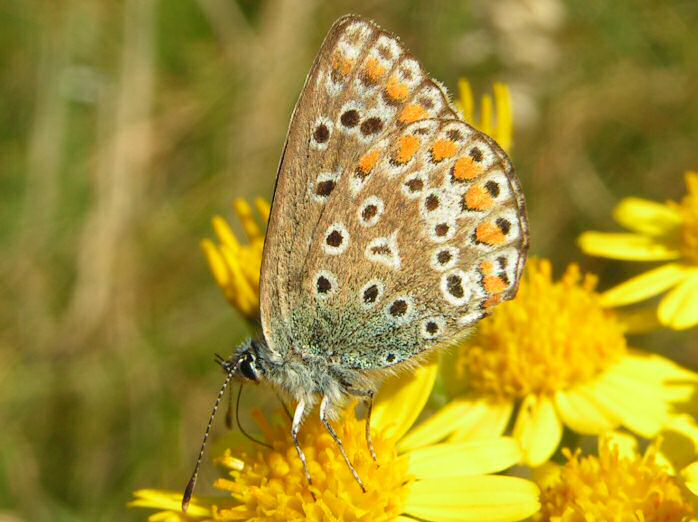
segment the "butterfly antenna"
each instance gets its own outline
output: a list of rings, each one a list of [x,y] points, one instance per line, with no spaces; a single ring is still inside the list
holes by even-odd
[[[233,427],[233,392],[232,388],[228,388],[228,402],[226,411],[225,422],[227,429],[231,430]]]
[[[233,426],[233,392],[232,388],[228,388],[228,403],[226,411],[225,422],[227,428],[232,430]],[[217,363],[227,372],[229,371],[228,366],[229,362],[219,354],[215,354],[215,362]]]
[[[183,512],[187,512],[198,476],[205,448],[214,419],[226,389],[230,382],[233,376],[233,371],[229,370],[215,402],[204,434],[203,439],[194,470],[190,479],[186,487],[183,495],[181,507]],[[218,354],[217,358],[223,359]],[[217,359],[217,362],[222,362]]]
[[[253,442],[264,447],[268,448],[273,450],[273,447],[269,444],[259,440],[253,437],[242,427],[239,416],[241,395],[243,386],[241,382],[238,392],[236,401],[235,414],[236,422],[238,427],[243,435]]]

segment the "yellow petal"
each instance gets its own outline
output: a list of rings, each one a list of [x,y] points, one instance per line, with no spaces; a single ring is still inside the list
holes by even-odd
[[[147,519],[148,522],[191,522],[193,519],[184,514],[171,511],[161,511],[150,515]]]
[[[622,306],[641,301],[660,294],[675,285],[685,277],[686,269],[682,265],[675,263],[670,263],[646,272],[604,292],[601,298],[602,305],[608,307]]]
[[[593,389],[597,401],[619,418],[620,422],[629,429],[646,438],[654,437],[668,418],[667,406],[663,399],[661,387],[652,382],[647,382],[631,376],[625,375],[625,371],[619,371],[618,365],[610,368],[594,382]]]
[[[493,120],[492,116],[493,112],[493,106],[492,97],[488,94],[484,94],[481,99],[480,118],[478,129],[488,136],[492,134]]]
[[[532,470],[532,477],[536,484],[544,491],[549,488],[551,488],[561,481],[561,476],[562,468],[559,464],[549,461]]]
[[[208,262],[211,271],[217,283],[222,289],[226,289],[230,285],[232,276],[223,255],[212,241],[205,239],[200,242],[200,244]]]
[[[661,323],[670,328],[678,330],[686,329],[695,326],[698,322],[698,270],[694,269],[684,280],[665,297],[662,300],[658,309],[658,316]]]
[[[438,357],[432,357],[431,361],[411,373],[405,373],[387,380],[378,394],[375,406],[372,415],[372,426],[383,431],[385,436],[399,438],[405,434],[414,423],[421,412],[429,397],[434,384],[438,369]]]
[[[227,289],[227,295],[229,299],[237,300],[238,308],[244,308],[243,303],[249,303],[258,307],[258,295],[256,289],[251,286],[249,282],[245,277],[239,258],[235,256],[234,252],[226,244],[222,244],[219,249],[225,260],[225,262],[230,273],[230,283]]]
[[[540,465],[549,459],[558,447],[562,436],[562,425],[551,399],[546,396],[529,395],[523,401],[515,424],[513,434],[520,444],[523,451],[525,463],[534,467]]]
[[[251,241],[262,236],[262,233],[253,215],[251,206],[249,204],[244,198],[236,198],[234,202],[234,208],[242,224],[248,239]]]
[[[693,417],[688,415],[671,415],[670,419],[658,438],[660,442],[659,452],[665,460],[669,462],[671,466],[674,470],[679,469],[689,464],[695,460],[697,447],[696,445],[698,430]]]
[[[698,171],[687,171],[685,174],[685,180],[687,188],[688,193],[692,195],[698,194]]]
[[[621,324],[627,335],[637,335],[644,334],[655,331],[661,328],[657,315],[656,307],[647,305],[642,307],[631,310],[630,309],[616,310],[618,320]]]
[[[411,449],[428,445],[442,440],[451,433],[450,442],[457,442],[474,439],[500,436],[504,431],[509,421],[513,407],[513,402],[505,402],[496,403],[481,399],[456,399],[442,408],[431,417],[409,432],[398,444],[399,451],[403,452]]]
[[[686,487],[690,490],[693,494],[698,496],[698,461],[691,464],[682,470],[681,474],[685,482]]]
[[[608,233],[596,232],[585,232],[578,239],[579,246],[588,255],[624,260],[647,261],[656,261],[678,259],[681,253],[676,249],[660,243],[653,238],[637,234]]]
[[[595,398],[593,393],[588,386],[577,386],[569,390],[557,392],[554,399],[557,411],[563,423],[575,432],[586,434],[597,434],[602,433],[619,425],[619,419],[609,411]]]
[[[620,457],[626,459],[633,459],[637,457],[638,453],[638,440],[633,436],[627,433],[618,431],[611,431],[602,435],[598,440],[598,445],[599,451],[605,446],[611,447],[617,450]]]
[[[398,445],[398,451],[403,452],[415,448],[426,446],[442,440],[453,431],[459,420],[471,414],[475,406],[472,400],[456,399],[446,405],[429,418],[407,433],[400,441]]]
[[[496,129],[493,137],[505,152],[511,152],[513,131],[513,120],[511,96],[508,85],[501,83],[495,83],[493,88],[495,101],[497,122]]]
[[[511,418],[514,405],[513,401],[508,401],[492,402],[488,400],[478,400],[476,403],[477,408],[472,412],[458,421],[456,428],[448,440],[455,442],[500,436],[505,430]]]
[[[418,481],[411,485],[405,508],[405,513],[420,519],[436,522],[504,522],[524,519],[539,510],[539,491],[536,485],[529,481],[515,477],[485,475],[487,476],[453,478]]]
[[[679,433],[691,442],[694,447],[694,450],[698,451],[698,425],[695,418],[690,415],[685,414],[683,415],[672,415],[666,429]]]
[[[698,373],[683,367],[677,364],[671,360],[656,354],[651,354],[638,351],[631,351],[618,362],[618,369],[623,372],[634,375],[638,378],[643,380],[647,379],[657,383],[684,382],[690,382],[694,383],[698,382]]]
[[[469,83],[466,79],[461,79],[458,81],[459,95],[459,102],[464,121],[474,126],[474,100],[471,87]]]
[[[697,392],[698,374],[680,366],[670,360],[655,354],[647,354],[640,352],[631,352],[617,364],[616,371],[624,374],[629,378],[633,378],[637,381],[648,383],[653,383],[653,385],[662,389],[661,397],[666,401],[675,402],[684,402],[690,400]]]
[[[626,228],[639,233],[654,236],[659,236],[673,233],[677,231],[682,222],[681,214],[677,209],[670,206],[645,199],[630,197],[621,201],[614,211],[614,217],[618,223]]]
[[[239,251],[240,244],[227,221],[222,217],[217,215],[212,218],[212,224],[215,233],[222,245],[226,245],[235,252]]]
[[[460,443],[448,443],[429,446],[409,453],[409,473],[420,479],[430,479],[479,475],[499,472],[517,464],[521,458],[521,454],[518,444],[514,439],[507,437],[490,438]]]
[[[271,208],[270,202],[265,199],[259,197],[255,199],[255,205],[259,214],[265,223],[268,222]]]
[[[136,499],[127,504],[131,507],[140,507],[153,508],[168,511],[173,511],[181,514],[182,492],[178,492],[147,489],[141,489],[133,493]],[[201,517],[211,517],[211,510],[205,504],[210,505],[212,498],[204,499],[197,497],[193,497],[190,503],[186,516],[182,515],[182,520]]]

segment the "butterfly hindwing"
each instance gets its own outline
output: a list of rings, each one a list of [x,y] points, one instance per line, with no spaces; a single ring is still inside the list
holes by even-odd
[[[412,123],[391,133],[369,147],[340,180],[319,221],[303,271],[303,298],[296,302],[293,323],[303,354],[323,356],[347,368],[376,369],[401,363],[436,345],[458,338],[496,304],[514,296],[522,270],[527,243],[527,225],[518,184],[506,156],[494,142],[459,119],[430,119]]]
[[[260,285],[262,326],[270,348],[280,354],[300,345],[307,332],[297,332],[293,325],[300,303],[307,299],[303,283],[307,260],[318,225],[330,201],[349,197],[347,193],[338,193],[337,188],[353,169],[366,165],[370,158],[360,164],[356,163],[372,145],[413,122],[428,118],[458,118],[443,90],[427,76],[416,59],[406,51],[395,36],[383,31],[370,21],[354,16],[346,16],[337,21],[328,34],[315,60],[293,114],[279,170],[265,246]]]

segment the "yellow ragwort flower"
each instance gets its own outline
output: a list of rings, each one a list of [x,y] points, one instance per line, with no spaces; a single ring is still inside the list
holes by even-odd
[[[502,83],[495,83],[493,87],[494,98],[488,94],[484,95],[481,100],[479,119],[475,117],[474,108],[474,98],[470,84],[466,79],[460,79],[458,84],[459,96],[456,105],[463,117],[464,121],[493,138],[507,154],[511,152],[513,131],[513,115],[510,91],[507,85]]]
[[[680,330],[698,325],[698,173],[690,172],[685,175],[688,193],[680,203],[671,202],[661,203],[638,198],[626,198],[615,208],[614,217],[619,224],[633,233],[618,233],[586,232],[580,236],[579,243],[583,251],[590,255],[632,261],[669,261],[667,263],[631,279],[605,292],[601,298],[605,306],[621,306],[639,302],[669,291],[658,304],[657,315],[660,323],[670,328]]]
[[[364,439],[365,421],[357,419],[352,408],[335,426],[354,465],[366,486],[367,492],[362,493],[332,439],[316,416],[307,419],[301,432],[301,440],[313,479],[313,485],[309,486],[290,436],[289,421],[272,428],[260,413],[257,418],[265,437],[274,449],[257,448],[253,451],[228,450],[218,461],[227,475],[215,482],[215,487],[229,495],[220,499],[194,497],[188,515],[183,515],[177,506],[182,494],[143,490],[137,492],[133,506],[154,508],[162,510],[151,517],[151,521],[245,520],[250,521],[406,521],[416,519],[427,521],[498,521],[519,520],[534,514],[539,508],[537,487],[532,482],[516,477],[490,474],[509,468],[520,459],[520,449],[512,438],[496,437],[485,440],[428,445],[402,450],[399,442],[418,417],[430,394],[437,372],[437,363],[431,363],[404,377],[392,380],[379,392],[372,422],[373,439],[379,463],[372,460]]]
[[[675,475],[671,465],[659,451],[661,440],[655,440],[642,454],[637,447],[637,441],[622,434],[611,433],[599,439],[598,455],[582,456],[581,451],[562,450],[568,462],[561,466],[550,464],[539,471],[537,479],[542,490],[542,510],[533,520],[571,522],[594,520],[603,521],[680,522],[695,521],[696,497],[687,488],[688,484],[681,475]]]
[[[224,218],[215,215],[212,221],[219,243],[219,245],[208,239],[203,240],[201,245],[216,281],[223,291],[230,304],[249,320],[258,322],[259,312],[259,285],[264,239],[264,233],[249,204],[243,198],[237,198],[234,204],[234,208],[242,224],[249,244],[241,244]],[[270,211],[270,204],[262,198],[257,198],[255,204],[263,225],[267,223]]]
[[[550,261],[536,259],[529,261],[516,299],[498,306],[490,317],[482,320],[474,336],[454,351],[452,364],[443,365],[447,384],[458,397],[401,442],[403,448],[432,443],[448,436],[451,442],[502,435],[516,411],[513,434],[522,446],[524,463],[536,467],[549,459],[560,445],[564,425],[581,434],[598,434],[622,425],[647,438],[654,436],[668,421],[674,402],[687,401],[698,387],[698,375],[656,355],[643,354],[628,348],[622,325],[613,312],[602,307],[599,295],[593,290],[597,280],[590,275],[582,276],[577,265],[571,265],[560,281],[553,281]]]

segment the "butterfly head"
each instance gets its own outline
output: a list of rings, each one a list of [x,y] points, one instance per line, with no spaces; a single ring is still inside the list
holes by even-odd
[[[266,367],[263,356],[260,352],[262,351],[261,341],[250,339],[246,339],[235,351],[228,359],[218,358],[218,362],[226,373],[236,380],[247,382],[247,381],[256,383],[260,381],[266,372]]]

